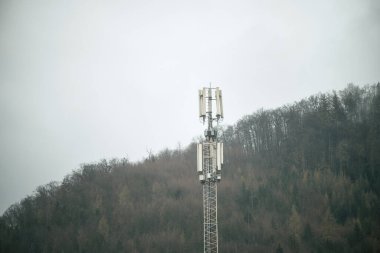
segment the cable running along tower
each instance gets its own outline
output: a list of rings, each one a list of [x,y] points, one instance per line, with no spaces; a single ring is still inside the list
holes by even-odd
[[[214,88],[209,87],[199,90],[199,116],[203,123],[207,123],[207,128],[204,133],[205,135],[205,140],[201,143],[197,143],[197,170],[199,178],[203,188],[203,203],[204,225],[204,253],[218,253],[218,235],[217,212],[217,184],[221,179],[221,167],[223,163],[223,143],[219,142],[217,132],[217,128],[212,127],[215,120],[217,126],[223,118],[222,93],[218,87]],[[215,106],[216,110],[217,111],[213,112],[213,107]]]

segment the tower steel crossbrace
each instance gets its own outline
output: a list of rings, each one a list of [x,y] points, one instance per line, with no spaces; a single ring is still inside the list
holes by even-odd
[[[210,87],[199,91],[200,109],[200,116],[205,123],[207,116],[207,123],[208,127],[205,131],[205,139],[202,143],[198,143],[197,156],[198,161],[197,168],[199,179],[203,186],[203,202],[204,224],[204,253],[218,253],[218,234],[217,211],[217,184],[221,179],[221,167],[223,163],[223,143],[218,142],[217,137],[217,129],[213,128],[213,121],[219,122],[223,117],[223,114],[221,92],[218,87],[214,89]],[[213,102],[216,106],[216,112],[214,116],[212,109]],[[213,91],[215,92],[215,96],[213,96]]]
[[[207,180],[203,185],[203,199],[204,221],[204,252],[211,253],[218,252],[218,235],[217,212],[217,182],[214,180]],[[213,167],[205,165],[210,169]],[[204,158],[210,160],[214,158],[212,158]]]

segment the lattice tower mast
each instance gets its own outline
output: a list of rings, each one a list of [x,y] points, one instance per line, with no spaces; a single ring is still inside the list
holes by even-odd
[[[222,94],[221,90],[218,88],[212,88],[210,87],[199,90],[199,116],[205,124],[207,120],[207,128],[205,131],[205,140],[197,145],[197,170],[203,189],[203,202],[204,224],[204,253],[218,253],[218,235],[217,212],[217,184],[221,179],[221,169],[223,162],[223,143],[219,142],[218,139],[217,128],[212,127],[215,120],[217,124],[223,119]],[[213,112],[213,106],[214,104],[217,112]]]

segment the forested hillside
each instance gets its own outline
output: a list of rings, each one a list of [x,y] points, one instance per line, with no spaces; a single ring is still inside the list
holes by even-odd
[[[221,129],[225,152],[225,164],[221,183],[218,188],[219,252],[366,252],[377,253],[380,249],[380,84],[361,87],[350,85],[342,91],[315,95],[301,101],[272,110],[260,110],[243,118],[233,126],[227,126]],[[59,183],[51,183],[37,188],[34,194],[11,206],[0,218],[0,252],[203,252],[203,238],[201,186],[196,176],[196,147],[194,143],[183,149],[161,151],[138,163],[132,163],[125,159],[104,160],[97,164],[86,164]]]

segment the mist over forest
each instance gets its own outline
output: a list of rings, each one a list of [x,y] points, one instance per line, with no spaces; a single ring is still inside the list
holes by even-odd
[[[262,109],[242,118],[234,125],[220,127],[221,139],[224,143],[225,159],[218,195],[219,252],[366,252],[371,253],[380,252],[380,84],[361,86],[350,84],[344,90],[316,94],[297,102],[274,109]],[[202,252],[203,238],[201,187],[196,174],[196,142],[182,149],[165,149],[139,162],[130,162],[127,158],[105,160],[92,164],[84,164],[77,170],[66,176],[62,182],[52,182],[39,187],[20,202],[11,205],[0,218],[0,252]]]

